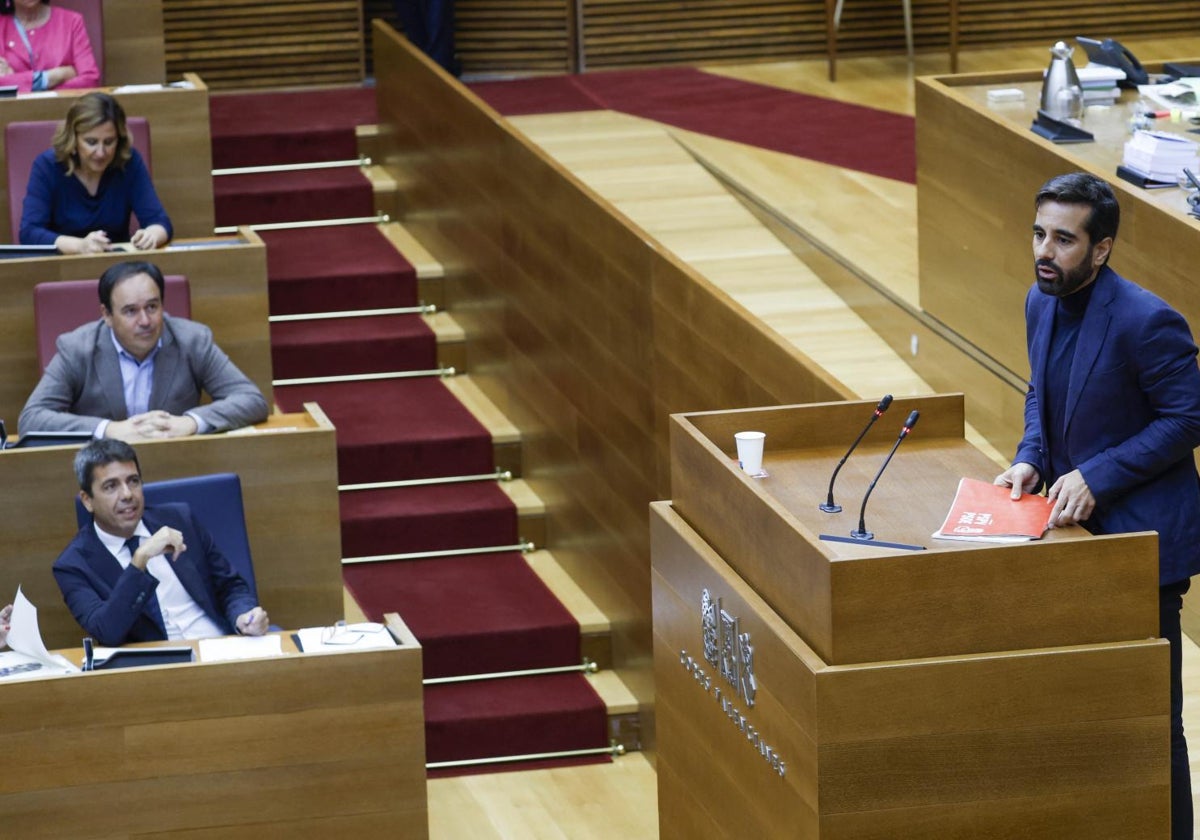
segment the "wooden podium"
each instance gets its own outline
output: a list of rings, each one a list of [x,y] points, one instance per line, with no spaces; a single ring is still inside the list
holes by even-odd
[[[1023,837],[1072,838],[1161,838],[1169,826],[1169,646],[1157,636],[1157,539],[1153,533],[1092,538],[1079,528],[1055,530],[1036,543],[982,545],[934,540],[961,476],[992,479],[997,465],[964,440],[962,395],[897,399],[842,468],[834,493],[843,513],[821,513],[832,469],[870,416],[875,403],[838,403],[678,415],[671,422],[672,501],[652,504],[651,529],[660,826],[662,837],[937,838]],[[822,540],[820,534],[847,536],[857,525],[862,497],[912,409],[922,416],[872,493],[865,520],[878,541],[924,545],[920,552]],[[740,472],[733,453],[735,431],[766,432],[765,479]]]

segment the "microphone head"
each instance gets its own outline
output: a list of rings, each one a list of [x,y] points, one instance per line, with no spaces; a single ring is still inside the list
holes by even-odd
[[[908,416],[904,424],[906,430],[911,430],[916,424],[920,416],[918,410],[913,410]]]
[[[893,396],[890,394],[885,394],[879,402],[876,409],[876,413],[881,415],[889,408],[893,400]]]

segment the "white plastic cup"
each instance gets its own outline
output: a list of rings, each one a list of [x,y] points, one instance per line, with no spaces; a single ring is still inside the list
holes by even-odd
[[[753,476],[762,472],[762,467],[765,433],[756,431],[744,431],[735,433],[735,439],[740,468],[745,472]]]

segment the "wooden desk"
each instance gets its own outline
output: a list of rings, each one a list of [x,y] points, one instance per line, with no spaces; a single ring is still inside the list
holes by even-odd
[[[149,91],[123,92],[107,88],[120,101],[128,117],[146,117],[150,126],[152,175],[156,190],[173,224],[176,238],[212,236],[214,228],[214,211],[208,89],[198,76],[188,73],[183,79],[192,86],[185,88],[168,87]],[[0,100],[0,146],[7,123],[27,121],[62,121],[75,98],[87,92],[71,90],[48,96],[29,96]],[[0,148],[0,236],[7,241],[11,229],[9,217],[6,156]]]
[[[1185,191],[1172,189],[1145,191],[1115,177],[1128,131],[1130,92],[1124,92],[1120,105],[1107,109],[1089,108],[1083,126],[1097,136],[1094,143],[1056,145],[1029,130],[1040,97],[1040,72],[927,77],[916,80],[920,300],[922,308],[1023,380],[1029,375],[1025,344],[1024,298],[1034,280],[1031,235],[1036,190],[1052,176],[1075,170],[1090,171],[1110,181],[1121,205],[1121,223],[1110,264],[1119,273],[1160,295],[1185,316],[1194,329],[1200,329],[1200,296],[1195,292],[1196,267],[1200,262],[1200,222],[1186,215]],[[1019,87],[1027,94],[1024,103],[987,104],[986,91],[995,87]],[[1190,126],[1166,123],[1161,128],[1180,132]],[[1019,437],[1021,416],[1011,417]]]
[[[879,539],[925,544],[928,551],[901,551],[874,543],[833,543],[817,539],[822,532],[844,535],[857,524],[860,499],[892,441],[873,430],[839,475],[837,498],[847,509],[838,515],[819,512],[831,470],[871,403],[837,403],[672,416],[672,502],[651,505],[654,650],[660,830],[662,838],[799,836],[813,840],[988,838],[1144,838],[1165,836],[1169,819],[1168,644],[1157,635],[1156,541],[1153,533],[1089,539],[1078,529],[1036,543],[984,546],[933,542],[928,535],[942,523],[959,476],[991,476],[991,461],[963,441],[962,397],[954,395],[897,400],[891,409],[900,417],[916,406],[922,421],[872,495],[866,523]],[[733,433],[750,428],[766,432],[766,479],[750,479],[735,466]],[[705,631],[705,604],[711,605],[711,632]]]
[[[0,685],[0,747],[13,770],[0,779],[0,804],[5,836],[90,838],[137,837],[381,837],[422,839],[428,837],[425,783],[421,648],[403,624],[393,619],[402,646],[392,649],[340,653],[297,654],[258,660],[188,664],[101,671]],[[70,651],[67,657],[79,663],[80,651]]]
[[[273,399],[265,245],[256,233],[244,228],[239,235],[222,240],[228,245],[195,248],[177,247],[134,255],[123,253],[0,260],[0,366],[6,373],[0,380],[0,417],[8,421],[10,433],[14,429],[18,415],[42,375],[38,362],[33,306],[33,288],[41,282],[98,278],[108,266],[131,258],[152,260],[166,274],[185,274],[189,280],[192,318],[211,327],[218,344],[260,389],[270,404]]]
[[[341,552],[334,428],[313,403],[303,413],[275,415],[255,433],[214,435],[139,444],[136,448],[146,482],[217,472],[235,472],[241,477],[247,525],[260,600],[277,626],[298,627],[327,624],[342,616]],[[49,447],[0,452],[0,487],[5,488],[5,538],[0,551],[0,593],[9,601],[19,585],[38,608],[42,634],[50,648],[78,644],[82,632],[65,606],[50,567],[76,531],[73,497],[79,492],[71,471],[75,447]]]

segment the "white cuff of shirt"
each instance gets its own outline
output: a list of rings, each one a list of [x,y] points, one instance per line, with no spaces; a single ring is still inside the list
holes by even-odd
[[[185,416],[191,417],[197,423],[197,434],[207,434],[210,428],[208,423],[206,423],[202,417],[193,411],[184,412]]]

